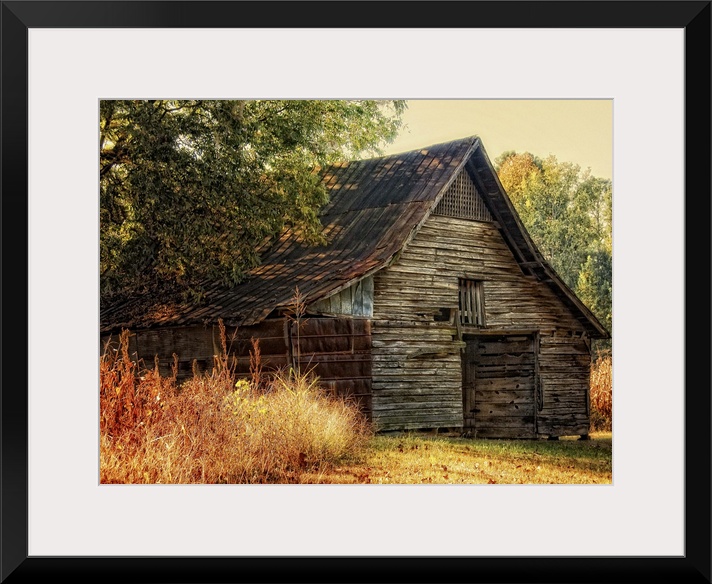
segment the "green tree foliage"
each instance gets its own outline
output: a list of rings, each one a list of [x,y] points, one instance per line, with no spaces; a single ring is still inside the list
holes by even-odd
[[[100,102],[100,274],[102,302],[144,292],[181,293],[184,299],[199,299],[205,282],[218,280],[227,285],[239,283],[247,271],[259,263],[259,249],[288,226],[311,244],[321,240],[321,227],[317,214],[328,198],[316,172],[320,166],[363,154],[379,154],[381,145],[392,140],[400,127],[404,101],[346,100],[147,100],[129,101],[107,100]]]
[[[608,330],[612,331],[612,181],[591,176],[590,171],[582,171],[579,166],[568,162],[559,162],[554,155],[541,159],[527,152],[519,153],[507,151],[494,161],[501,182],[511,199],[519,215],[540,251],[566,283],[592,311]]]

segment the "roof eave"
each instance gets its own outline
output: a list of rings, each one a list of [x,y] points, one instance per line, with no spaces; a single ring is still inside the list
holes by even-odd
[[[490,180],[496,187],[495,193],[483,188],[482,196],[486,198],[489,207],[493,206],[491,198],[495,196],[499,198],[501,203],[505,205],[507,213],[511,216],[512,222],[500,221],[500,229],[505,232],[507,243],[516,248],[515,257],[519,263],[527,266],[526,270],[540,280],[549,280],[567,299],[573,308],[579,311],[585,320],[581,322],[587,327],[590,338],[611,339],[611,334],[568,286],[544,258],[529,234],[504,188],[483,146],[478,140],[477,146],[473,151],[470,161],[473,169],[478,173],[487,172]],[[518,233],[510,233],[514,229]]]

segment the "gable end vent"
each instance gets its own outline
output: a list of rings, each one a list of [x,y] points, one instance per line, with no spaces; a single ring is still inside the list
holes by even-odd
[[[458,218],[485,221],[494,221],[494,219],[487,209],[483,200],[476,189],[475,185],[466,172],[461,172],[455,179],[442,198],[434,210],[433,214]]]

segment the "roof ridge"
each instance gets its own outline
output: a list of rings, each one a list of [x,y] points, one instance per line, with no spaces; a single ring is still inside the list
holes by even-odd
[[[420,153],[424,151],[428,152],[432,149],[437,149],[448,146],[452,146],[459,143],[466,143],[473,145],[480,140],[479,135],[475,134],[460,138],[433,143],[424,146],[401,151],[385,155],[375,156],[366,158],[362,158],[346,161],[342,161],[335,163],[340,165],[371,161],[382,160],[401,157],[405,155]]]

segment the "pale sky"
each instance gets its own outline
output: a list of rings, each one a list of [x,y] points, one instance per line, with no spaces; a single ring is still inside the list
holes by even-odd
[[[553,153],[559,162],[573,162],[585,170],[590,167],[593,176],[612,179],[613,113],[612,100],[505,100],[441,100],[419,99],[410,101],[402,119],[406,125],[394,142],[385,149],[385,154],[396,153],[478,134],[492,163],[505,150],[528,151],[542,159]]]

